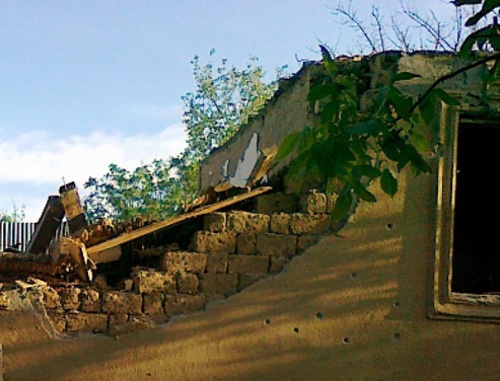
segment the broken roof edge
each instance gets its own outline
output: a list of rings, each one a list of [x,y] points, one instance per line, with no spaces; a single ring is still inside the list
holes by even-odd
[[[267,187],[260,187],[249,191],[218,202],[206,205],[192,211],[174,216],[167,219],[132,231],[128,233],[124,233],[119,236],[96,245],[87,248],[87,253],[90,257],[94,254],[113,248],[141,237],[176,225],[190,219],[212,213],[224,208],[255,197],[265,193],[271,191],[271,187],[265,186]]]
[[[202,166],[210,156],[216,153],[224,147],[231,144],[235,140],[248,128],[257,120],[266,116],[268,108],[273,106],[281,96],[292,89],[304,75],[315,68],[323,66],[323,60],[310,60],[303,61],[300,69],[289,76],[278,79],[278,87],[271,97],[267,100],[265,104],[256,115],[250,116],[247,122],[241,125],[235,134],[223,144],[213,149],[207,157],[200,162]],[[365,55],[341,55],[334,57],[334,62],[358,62],[374,60],[382,56],[398,56],[398,57],[419,55],[424,56],[459,56],[454,52],[423,50],[418,50],[410,52],[399,50],[388,50]]]

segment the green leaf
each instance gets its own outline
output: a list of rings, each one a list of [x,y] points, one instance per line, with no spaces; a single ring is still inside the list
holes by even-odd
[[[364,164],[366,165],[361,165],[354,168],[354,171],[358,173],[359,175],[367,177],[371,179],[373,179],[381,176],[382,172],[378,169],[368,164]]]
[[[352,187],[354,192],[361,200],[373,203],[376,202],[376,197],[370,192],[358,181],[353,181],[352,183]]]
[[[286,136],[285,138],[279,147],[275,159],[277,161],[279,161],[291,154],[299,142],[300,132],[295,132]]]
[[[497,49],[499,44],[498,40],[500,39],[498,26],[493,25],[489,25],[476,31],[472,33],[465,39],[460,48],[459,55],[465,58],[468,58],[472,56],[474,52],[473,51],[474,43],[482,41],[489,40],[493,47]]]
[[[460,101],[456,98],[452,96],[444,90],[440,88],[437,88],[433,90],[434,95],[435,95],[448,105],[455,106],[460,106]]]
[[[389,98],[392,102],[392,104],[397,114],[405,121],[409,121],[411,116],[411,109],[413,105],[411,97],[402,93],[401,91],[394,87],[391,87],[388,94]]]
[[[320,118],[322,123],[327,123],[332,120],[333,116],[337,114],[339,110],[339,102],[335,100],[336,101],[329,102],[325,105],[323,107],[320,112]]]
[[[366,134],[371,136],[375,136],[384,129],[384,124],[378,119],[371,119],[369,120],[360,122],[348,127],[347,133],[354,135],[361,134]]]
[[[421,75],[412,73],[410,72],[399,72],[401,73],[397,73],[392,79],[393,82],[403,81],[408,80],[419,77],[421,77]]]
[[[312,87],[309,92],[307,98],[310,101],[315,101],[323,99],[332,94],[332,86],[330,85],[320,84],[322,85],[317,85]]]
[[[339,222],[347,218],[353,202],[353,198],[350,186],[346,184],[340,194],[336,201],[334,206],[330,214],[330,217],[333,223]]]
[[[336,162],[335,157],[335,153],[333,150],[333,145],[327,140],[325,141],[319,141],[312,145],[310,151],[315,164],[320,172],[326,177],[334,177],[336,174],[336,166],[332,165],[332,161]]]
[[[434,101],[433,97],[433,93],[431,93],[431,94],[422,100],[418,107],[419,110],[423,120],[428,126],[432,122],[435,116],[436,110]]]
[[[410,137],[411,142],[415,147],[418,151],[424,151],[428,150],[429,146],[428,140],[422,135],[418,133],[414,132],[413,132]]]
[[[382,173],[380,181],[382,190],[387,194],[392,197],[397,193],[398,188],[398,184],[396,179],[388,169],[385,169]]]

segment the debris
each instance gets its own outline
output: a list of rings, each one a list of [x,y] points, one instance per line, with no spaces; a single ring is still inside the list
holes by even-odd
[[[59,196],[51,195],[48,199],[41,216],[37,224],[37,227],[26,251],[33,254],[45,253],[51,241],[54,237],[61,224],[65,212]]]

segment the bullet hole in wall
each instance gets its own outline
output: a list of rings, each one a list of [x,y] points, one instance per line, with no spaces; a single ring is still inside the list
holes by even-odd
[[[315,313],[317,314],[315,315],[318,320],[322,320],[324,316],[323,315],[321,312],[317,312],[319,313]]]
[[[391,229],[395,226],[394,225],[393,223],[388,223],[386,226],[387,230],[393,230]]]
[[[357,279],[358,275],[356,272],[352,272],[350,275],[350,279],[353,280]]]
[[[293,332],[294,330],[294,333],[298,334],[299,332],[299,328],[298,327],[294,327]]]
[[[264,321],[264,325],[265,324],[267,325],[271,323],[271,320],[269,319],[265,319]]]
[[[343,344],[348,344],[350,343],[350,339],[348,337],[344,337],[342,340]]]

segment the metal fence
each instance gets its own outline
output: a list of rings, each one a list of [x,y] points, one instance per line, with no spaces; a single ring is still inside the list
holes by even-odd
[[[28,244],[34,232],[36,227],[36,223],[16,222],[2,222],[0,225],[0,252],[2,252],[8,248],[14,248],[20,251],[25,251]]]
[[[0,222],[0,252],[2,252],[8,248],[14,248],[20,251],[25,252],[28,245],[36,229],[36,223],[22,222]],[[59,238],[68,235],[68,225],[66,221],[60,226],[55,236]]]

